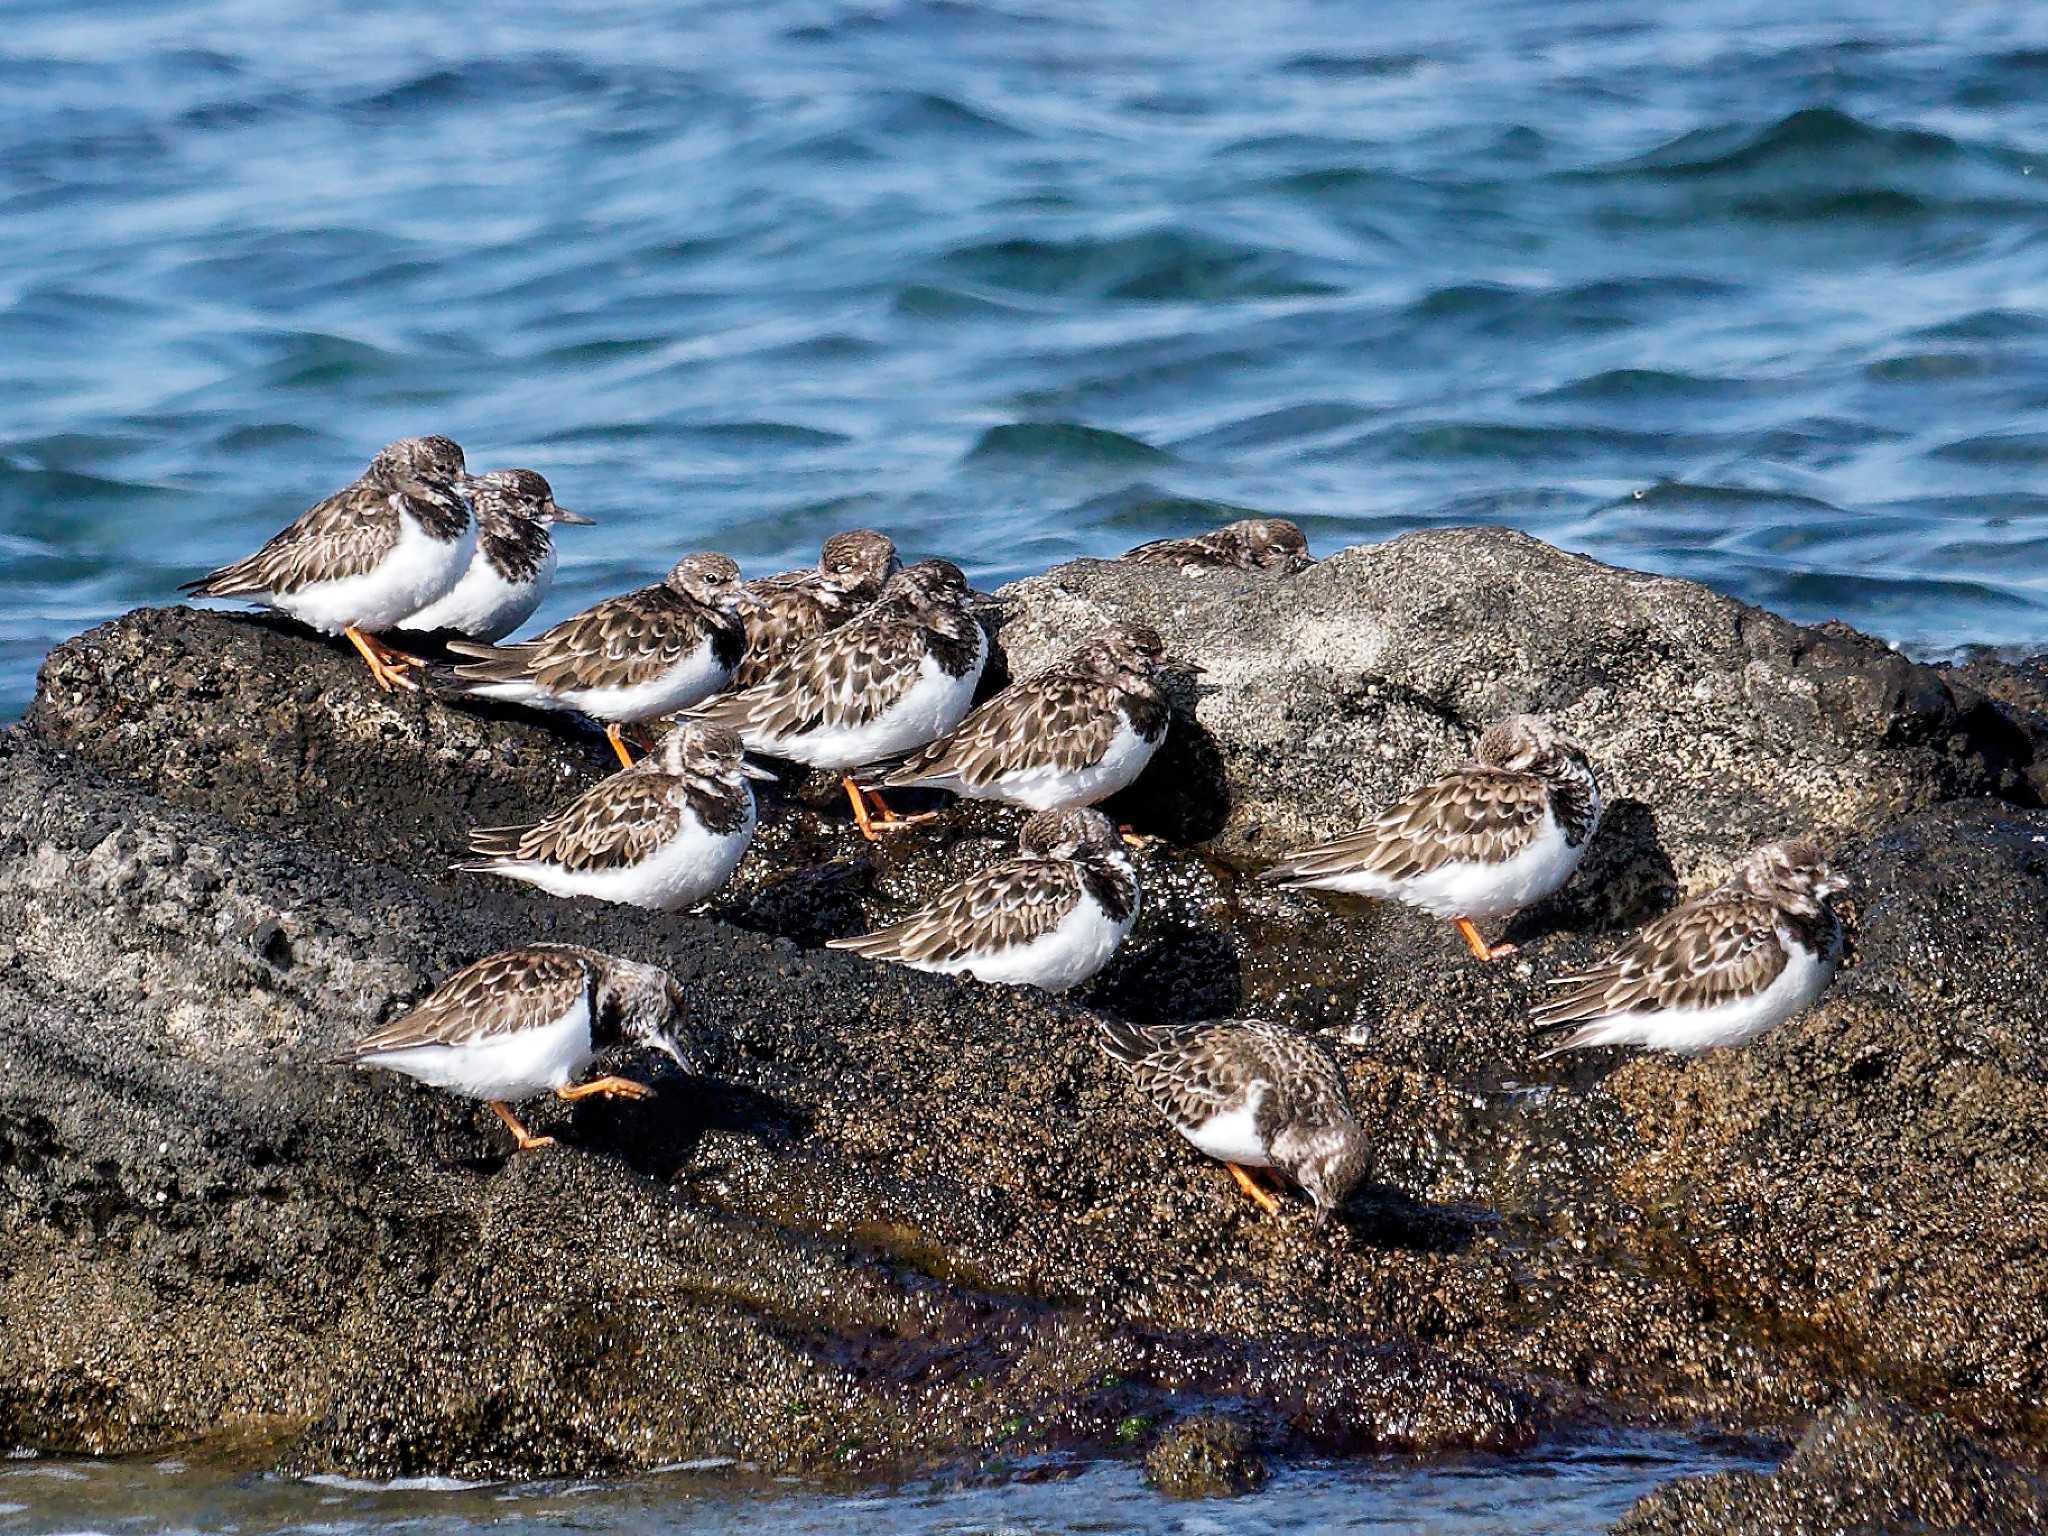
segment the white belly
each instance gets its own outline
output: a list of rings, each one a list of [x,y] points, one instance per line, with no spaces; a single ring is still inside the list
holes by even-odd
[[[400,509],[398,542],[378,565],[364,574],[309,585],[294,593],[253,595],[258,599],[324,633],[337,633],[351,625],[370,633],[384,632],[449,591],[462,578],[476,546],[476,528],[472,519],[454,541],[432,539],[409,513]]]
[[[1257,1112],[1267,1091],[1266,1083],[1260,1082],[1252,1085],[1240,1107],[1214,1117],[1194,1129],[1182,1129],[1182,1135],[1199,1150],[1211,1158],[1250,1167],[1274,1167],[1271,1155],[1256,1131]]]
[[[479,546],[460,580],[447,593],[406,618],[399,627],[420,632],[448,630],[485,642],[495,642],[514,632],[532,616],[550,588],[556,569],[556,555],[550,547],[532,581],[514,584],[499,573]]]
[[[479,1099],[514,1101],[565,1086],[595,1058],[590,1039],[590,1018],[586,1003],[580,1001],[554,1023],[462,1046],[421,1045],[364,1057],[361,1064],[404,1074],[428,1085]]]
[[[627,687],[574,688],[555,693],[526,679],[470,685],[470,692],[479,697],[494,698],[541,708],[575,710],[602,721],[628,723],[653,719],[689,707],[722,688],[730,677],[730,670],[719,664],[714,647],[708,638],[697,650],[654,678]]]
[[[1832,979],[1839,962],[1838,955],[1816,956],[1801,946],[1793,945],[1781,929],[1780,940],[1788,944],[1788,965],[1765,991],[1753,997],[1708,1007],[1670,1008],[1651,1014],[1617,1016],[1583,1025],[1570,1036],[1570,1048],[1614,1044],[1632,1044],[1690,1055],[1717,1047],[1744,1045],[1811,1006]]]
[[[1510,914],[1544,899],[1562,886],[1575,871],[1592,839],[1590,835],[1575,846],[1568,843],[1557,821],[1546,812],[1542,831],[1517,856],[1498,864],[1458,860],[1403,881],[1368,872],[1339,875],[1303,882],[1314,887],[1400,901],[1443,918],[1485,919]]]
[[[1068,990],[1094,977],[1108,964],[1136,920],[1136,905],[1128,919],[1116,923],[1094,900],[1083,900],[1056,928],[1025,943],[997,952],[986,952],[955,961],[914,965],[918,969],[944,974],[970,973],[978,980],[998,984],[1033,985],[1055,992]]]
[[[686,817],[679,833],[632,867],[597,871],[570,871],[546,862],[508,859],[493,863],[490,872],[525,882],[559,897],[586,897],[653,910],[671,911],[689,907],[709,897],[723,885],[744,854],[757,824],[752,805],[741,828],[732,834],[713,834],[693,817]]]
[[[1147,742],[1119,711],[1116,729],[1101,760],[1074,771],[1041,766],[1010,774],[984,786],[966,786],[950,774],[919,781],[926,787],[947,790],[964,797],[996,800],[1035,811],[1095,805],[1134,782],[1154,756],[1160,742]]]
[[[979,661],[962,677],[950,677],[929,654],[921,662],[917,680],[894,705],[864,725],[843,729],[824,729],[788,737],[753,731],[743,732],[748,749],[837,772],[901,754],[922,746],[953,729],[969,711],[987,653],[986,637],[982,639]]]

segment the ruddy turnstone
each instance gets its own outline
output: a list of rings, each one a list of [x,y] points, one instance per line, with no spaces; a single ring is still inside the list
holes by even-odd
[[[621,726],[654,719],[697,703],[726,684],[744,651],[744,634],[734,610],[740,591],[738,566],[723,554],[700,553],[683,557],[662,582],[601,601],[530,639],[503,647],[452,641],[448,649],[480,659],[454,668],[454,676],[469,694],[549,709],[579,711],[601,722],[622,766],[633,762],[621,738]]]
[[[874,839],[876,822],[849,770],[921,747],[957,725],[970,707],[990,646],[974,608],[975,595],[957,566],[942,560],[924,560],[890,577],[876,603],[850,623],[804,643],[753,687],[710,699],[690,716],[736,730],[749,750],[840,773],[863,836]],[[885,822],[896,819],[875,797]]]
[[[375,638],[449,591],[461,580],[476,546],[476,528],[466,496],[473,482],[466,476],[462,448],[444,436],[399,439],[382,449],[356,481],[311,507],[252,554],[182,587],[197,597],[249,599],[278,610],[325,634],[344,634],[364,660],[380,690],[418,687],[404,672],[420,661]]]
[[[1273,1169],[1298,1185],[1314,1200],[1318,1227],[1366,1176],[1373,1158],[1335,1057],[1325,1043],[1302,1031],[1263,1020],[1226,1018],[1190,1024],[1146,1026],[1099,1018],[1100,1044],[1105,1053],[1129,1070],[1137,1087],[1200,1152],[1223,1163],[1241,1188],[1269,1214],[1279,1214],[1279,1203],[1250,1175],[1249,1169]]]
[[[1105,967],[1135,922],[1141,894],[1135,870],[1113,824],[1091,808],[1039,811],[1025,821],[1019,835],[1019,856],[976,873],[904,920],[870,934],[828,941],[828,946],[938,974],[968,974],[982,981],[1065,991],[1094,977]]]
[[[1461,765],[1407,796],[1356,834],[1292,853],[1259,876],[1268,883],[1394,899],[1453,921],[1477,958],[1484,962],[1514,953],[1514,945],[1487,945],[1474,921],[1509,915],[1556,892],[1577,868],[1600,818],[1600,797],[1583,747],[1536,717],[1523,715],[1499,721],[1482,734],[1474,761]]]
[[[882,788],[939,788],[964,797],[995,800],[1036,810],[1093,805],[1137,779],[1166,735],[1171,711],[1160,677],[1170,667],[1201,673],[1195,664],[1170,658],[1158,631],[1139,623],[1116,623],[1094,634],[1065,658],[1014,683],[970,713],[961,724],[878,778]]]
[[[1720,887],[1652,922],[1594,969],[1549,980],[1558,993],[1534,1011],[1536,1034],[1565,1036],[1542,1056],[1593,1045],[1632,1044],[1690,1054],[1716,1047],[1742,1045],[1806,1009],[1831,982],[1843,953],[1842,929],[1828,899],[1850,883],[1831,869],[1821,849],[1809,841],[1765,844],[1742,861]]]
[[[637,1081],[609,1075],[571,1087],[569,1082],[602,1053],[626,1043],[659,1048],[688,1069],[676,1032],[684,1016],[684,1001],[676,982],[663,970],[577,946],[538,944],[489,956],[450,976],[411,1012],[362,1039],[331,1062],[394,1071],[430,1085],[490,1103],[524,1151],[552,1144],[552,1138],[532,1136],[512,1112],[511,1103],[549,1091],[565,1101],[595,1095],[641,1099],[653,1091]]]
[[[740,737],[725,728],[684,722],[666,734],[647,757],[594,786],[534,826],[480,829],[471,835],[472,849],[486,859],[456,866],[460,871],[501,875],[564,897],[583,896],[667,912],[693,906],[721,887],[742,856],[756,829],[756,804],[747,778],[772,776],[745,764]]]
[[[877,599],[885,582],[902,567],[892,540],[873,530],[857,529],[836,534],[825,540],[817,566],[747,582],[740,615],[746,629],[747,651],[729,686],[741,690],[758,682],[801,644],[853,618]]]
[[[1175,566],[1189,576],[1216,569],[1263,570],[1293,575],[1314,563],[1303,531],[1289,519],[1255,518],[1238,521],[1196,536],[1156,540],[1133,548],[1121,558],[1138,563]]]
[[[530,469],[494,470],[472,478],[469,498],[479,527],[476,548],[464,573],[452,589],[405,619],[398,628],[423,633],[445,631],[493,643],[523,625],[537,609],[553,583],[557,561],[549,526],[554,523],[590,525],[593,519],[556,505],[548,480]]]

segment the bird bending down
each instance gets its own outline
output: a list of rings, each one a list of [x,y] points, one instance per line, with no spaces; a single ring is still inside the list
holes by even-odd
[[[1184,1138],[1209,1157],[1223,1162],[1240,1188],[1269,1214],[1279,1214],[1279,1203],[1254,1179],[1251,1169],[1272,1170],[1292,1181],[1312,1197],[1319,1227],[1367,1175],[1373,1158],[1335,1056],[1321,1040],[1300,1030],[1263,1020],[1226,1018],[1188,1024],[1146,1026],[1104,1018],[1097,1020],[1102,1051],[1129,1071],[1134,1083]]]
[[[488,1104],[512,1133],[520,1151],[550,1146],[553,1138],[532,1135],[514,1113],[512,1104],[548,1091],[569,1102],[589,1095],[645,1099],[653,1090],[633,1080],[609,1075],[572,1087],[572,1080],[602,1053],[625,1044],[643,1044],[661,1050],[689,1069],[676,1032],[684,1016],[684,1000],[674,979],[658,968],[572,945],[538,944],[485,957],[448,978],[414,1009],[330,1059],[333,1064],[384,1069]]]

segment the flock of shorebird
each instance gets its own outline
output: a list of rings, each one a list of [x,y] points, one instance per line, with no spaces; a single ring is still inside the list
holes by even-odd
[[[990,644],[980,613],[994,605],[944,559],[902,565],[886,535],[861,529],[827,539],[816,568],[747,581],[725,555],[689,554],[659,583],[599,602],[525,641],[503,642],[538,609],[556,568],[549,525],[591,521],[557,506],[547,480],[528,469],[468,475],[462,449],[443,436],[391,443],[353,483],[314,506],[251,555],[188,585],[196,596],[255,600],[353,644],[380,689],[434,688],[586,716],[602,724],[622,767],[534,826],[479,829],[466,870],[522,881],[550,893],[673,911],[703,902],[733,873],[757,826],[752,753],[840,774],[860,833],[869,839],[928,818],[897,816],[882,793],[911,787],[1024,807],[1017,855],[964,879],[900,923],[831,946],[927,971],[1065,991],[1099,974],[1133,927],[1141,895],[1132,839],[1093,807],[1137,779],[1169,731],[1168,674],[1201,671],[1142,623],[1116,623],[975,707]],[[1351,835],[1291,853],[1259,876],[1268,883],[1396,900],[1451,920],[1480,962],[1513,952],[1478,930],[1555,893],[1577,869],[1600,820],[1600,794],[1584,748],[1539,718],[1516,715],[1485,730],[1471,760],[1424,784]],[[1648,925],[1593,969],[1556,978],[1534,1024],[1561,1049],[1625,1042],[1686,1052],[1745,1042],[1808,1006],[1830,982],[1843,948],[1830,897],[1845,885],[1810,842],[1760,847],[1719,887]],[[491,1104],[523,1150],[550,1144],[520,1123],[511,1105],[538,1094],[646,1097],[646,1085],[614,1074],[578,1081],[612,1047],[641,1042],[685,1061],[681,991],[662,969],[573,946],[541,943],[478,960],[336,1061],[396,1071]],[[1321,1221],[1368,1172],[1370,1147],[1329,1046],[1301,1030],[1250,1018],[1148,1026],[1102,1019],[1100,1043],[1181,1132],[1270,1212],[1280,1207],[1250,1170],[1271,1169],[1308,1193]],[[1298,526],[1258,518],[1133,549],[1123,559],[1200,572],[1224,568],[1292,575],[1313,562]],[[430,636],[461,660],[435,669],[388,637]]]

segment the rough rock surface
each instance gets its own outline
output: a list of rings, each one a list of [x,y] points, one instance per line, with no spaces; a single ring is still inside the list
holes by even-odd
[[[1969,1422],[1999,1454],[2042,1453],[2048,1136],[2048,813],[2036,808],[2048,744],[2022,669],[1919,667],[1849,632],[1803,630],[1685,583],[1620,573],[1496,530],[1457,530],[1342,553],[1295,578],[1181,575],[1083,562],[1017,585],[1001,641],[1022,671],[1108,613],[1147,617],[1211,670],[1153,769],[1111,809],[1170,840],[1141,857],[1147,905],[1127,951],[1098,983],[1067,1001],[871,967],[817,945],[891,915],[1005,848],[1017,814],[973,807],[870,850],[824,784],[770,793],[758,845],[706,917],[636,914],[445,873],[468,825],[529,818],[603,770],[602,742],[571,724],[370,692],[352,655],[268,621],[176,610],[137,613],[58,648],[26,725],[0,739],[0,1051],[25,1069],[0,1075],[0,1309],[25,1347],[0,1352],[0,1439],[67,1449],[142,1449],[226,1424],[276,1423],[288,1466],[379,1473],[607,1470],[720,1454],[814,1475],[864,1477],[1068,1447],[1115,1452],[1129,1423],[1170,1424],[1219,1403],[1273,1453],[1517,1446],[1564,1427],[1639,1422],[1790,1428],[1863,1391]],[[1607,1051],[1535,1064],[1524,1019],[1544,976],[1583,961],[1763,837],[1818,832],[1853,875],[1854,962],[1819,1007],[1744,1053],[1683,1062]],[[650,1103],[537,1109],[563,1148],[512,1159],[487,1110],[319,1060],[469,958],[544,935],[668,964],[694,1001],[705,1075],[662,1068]],[[1522,954],[1483,970],[1444,925],[1412,913],[1262,889],[1247,874],[1286,841],[1339,830],[1463,751],[1488,717],[1545,708],[1587,740],[1612,808],[1578,881],[1509,929]],[[1090,1044],[1092,1010],[1180,1018],[1237,1009],[1331,1030],[1381,1149],[1375,1182],[1326,1230],[1263,1218],[1138,1103]]]
[[[1671,1483],[1638,1503],[1614,1528],[1615,1536],[1798,1536],[1826,1531],[1831,1536],[2016,1536],[2048,1529],[2048,1482],[1997,1457],[1951,1422],[1912,1414],[1893,1402],[1849,1402],[1815,1424],[1781,1467],[1772,1474],[1726,1473]]]

